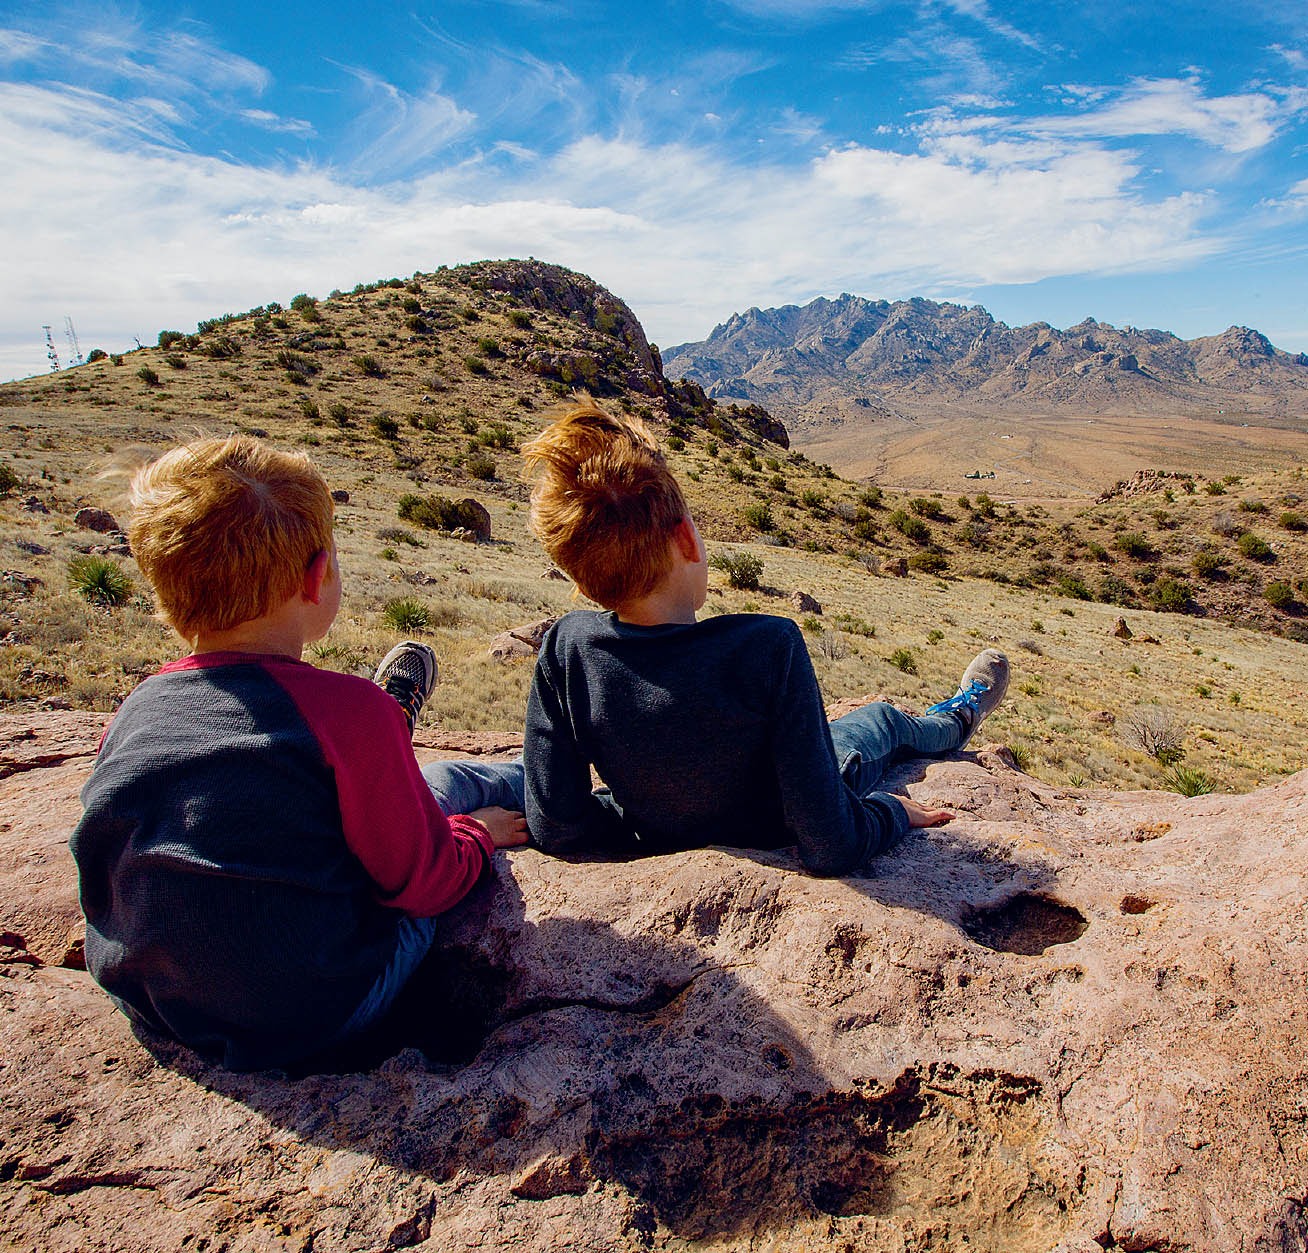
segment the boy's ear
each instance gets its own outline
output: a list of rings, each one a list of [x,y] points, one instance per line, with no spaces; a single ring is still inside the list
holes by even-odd
[[[705,560],[706,556],[701,539],[690,515],[684,515],[673,530],[673,540],[678,552],[688,563],[697,564]]]
[[[308,566],[304,578],[302,593],[305,599],[314,604],[320,603],[323,586],[330,568],[330,555],[327,550],[319,550]]]

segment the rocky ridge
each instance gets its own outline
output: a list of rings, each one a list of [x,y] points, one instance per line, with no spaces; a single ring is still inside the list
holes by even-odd
[[[747,311],[714,328],[707,340],[669,348],[665,363],[668,374],[696,381],[712,396],[766,405],[793,426],[831,418],[911,411],[921,403],[964,402],[992,412],[1033,407],[1091,412],[1182,405],[1213,413],[1257,407],[1266,412],[1298,412],[1308,394],[1308,355],[1278,351],[1258,330],[1233,326],[1220,334],[1187,341],[1165,331],[1113,326],[1089,318],[1063,331],[1042,322],[1014,328],[996,320],[984,309],[916,298],[891,303],[844,294],[833,300],[819,298],[806,305]]]
[[[449,917],[443,940],[454,1003],[429,1058],[410,1047],[368,1072],[300,1078],[228,1074],[160,1041],[136,1038],[68,952],[67,925],[76,918],[75,879],[64,843],[103,718],[68,713],[0,718],[0,882],[0,1241],[7,1247],[70,1250],[718,1249],[991,1250],[995,1253],[1298,1253],[1308,1247],[1308,1073],[1302,1059],[1308,948],[1301,889],[1308,866],[1308,771],[1249,795],[1197,797],[1050,788],[1020,773],[997,745],[943,762],[906,764],[889,783],[924,802],[951,806],[960,817],[876,859],[874,878],[810,879],[787,855],[713,849],[631,863],[565,862],[523,850],[499,861],[497,881]]]

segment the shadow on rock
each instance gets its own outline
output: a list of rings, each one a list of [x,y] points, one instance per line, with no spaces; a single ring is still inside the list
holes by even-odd
[[[204,1066],[193,1053],[142,1037],[157,1059],[310,1142],[365,1153],[440,1183],[461,1172],[512,1177],[512,1194],[533,1200],[585,1191],[597,1181],[621,1184],[633,1198],[633,1223],[695,1239],[773,1229],[813,1215],[877,1213],[886,1205],[888,1140],[923,1116],[923,1098],[912,1074],[883,1090],[867,1082],[837,1093],[795,1030],[737,977],[692,945],[671,939],[623,935],[609,924],[564,916],[526,921],[523,898],[506,873],[497,891],[483,892],[449,915],[443,936],[382,1033],[367,1043],[372,1052],[405,1049],[370,1071],[284,1079],[274,1074],[242,1075]]]

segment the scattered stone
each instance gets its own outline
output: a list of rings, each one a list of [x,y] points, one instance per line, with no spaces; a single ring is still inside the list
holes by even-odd
[[[37,556],[49,555],[52,550],[36,542],[24,539],[19,539],[15,541],[15,546],[21,551],[30,555]]]
[[[0,583],[24,595],[30,594],[35,588],[43,586],[44,582],[40,577],[23,572],[10,570],[0,571]]]
[[[903,557],[885,558],[882,563],[881,570],[883,574],[898,577],[906,577],[908,573],[907,559]]]
[[[350,493],[343,489],[336,489],[331,492],[332,500],[338,504],[348,504],[350,501]]]
[[[1119,616],[1116,620],[1111,632],[1114,637],[1121,639],[1129,639],[1133,637],[1133,633],[1125,621],[1124,617]]]
[[[47,514],[50,512],[47,506],[34,494],[25,498],[21,503],[21,508],[28,512]]]
[[[557,615],[533,623],[513,628],[495,637],[489,645],[488,653],[491,657],[501,661],[517,660],[535,656],[539,651],[545,635],[558,619]]]
[[[543,571],[540,577],[545,580],[557,580],[567,581],[568,577],[563,571],[556,566],[550,566]]]
[[[790,597],[790,602],[796,611],[802,613],[808,613],[820,615],[823,611],[820,603],[810,595],[801,591],[797,591]]]
[[[77,510],[73,520],[78,527],[102,533],[122,531],[112,514],[103,509],[88,507]]]
[[[86,971],[85,944],[85,924],[78,923],[73,925],[68,932],[64,952],[59,964],[64,968]]]
[[[477,542],[486,542],[492,538],[492,522],[490,513],[480,502],[469,496],[459,502],[466,522],[466,528]]]

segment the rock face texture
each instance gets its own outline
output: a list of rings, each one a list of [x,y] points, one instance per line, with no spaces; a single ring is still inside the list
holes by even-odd
[[[57,966],[76,907],[73,872],[62,844],[100,727],[94,715],[10,716],[5,720],[0,928],[8,932],[0,972],[0,1245],[21,1249],[436,1250],[988,1250],[994,1253],[1290,1253],[1308,1248],[1308,927],[1302,902],[1308,861],[1308,771],[1250,795],[1197,797],[1052,789],[1014,770],[1002,749],[903,766],[889,786],[959,815],[875,860],[873,877],[815,881],[786,855],[712,849],[630,863],[561,861],[523,850],[498,860],[498,878],[446,919],[444,981],[423,1031],[430,1057],[408,1048],[369,1072],[305,1077],[228,1074],[160,1041],[139,1040],[85,974]]]
[[[1213,407],[1253,396],[1299,409],[1308,390],[1308,372],[1298,357],[1275,349],[1258,331],[1234,326],[1218,335],[1187,341],[1165,331],[1115,327],[1090,318],[1063,331],[1042,322],[1014,328],[997,321],[980,305],[968,307],[916,298],[891,303],[845,294],[836,299],[735,314],[702,341],[669,348],[664,365],[669,378],[683,377],[701,384],[711,397],[763,404],[795,428],[839,408],[849,420],[895,410],[921,401],[984,400],[988,412],[1007,406],[1073,407],[1086,412],[1178,400]]]

